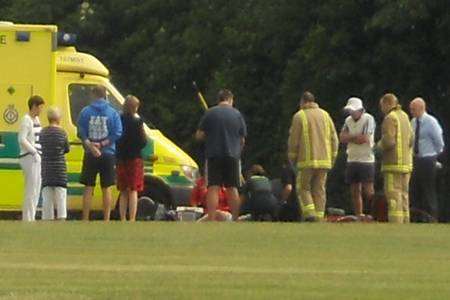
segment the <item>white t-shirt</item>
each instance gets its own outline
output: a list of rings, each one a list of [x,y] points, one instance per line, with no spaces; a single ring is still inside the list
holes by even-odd
[[[41,129],[42,129],[38,117],[33,118],[28,114],[27,114],[22,118],[18,135],[18,138],[20,150],[20,156],[27,154],[33,154],[37,153],[41,154],[41,146],[39,142],[39,137]]]
[[[376,127],[375,121],[373,117],[368,113],[364,113],[360,118],[360,119],[356,121],[350,116],[345,120],[344,126],[342,130],[348,131],[350,135],[354,136],[362,134],[368,135],[370,143],[361,144],[361,145],[353,143],[348,143],[347,148],[347,162],[375,163],[375,159],[373,151],[374,143],[374,135]]]

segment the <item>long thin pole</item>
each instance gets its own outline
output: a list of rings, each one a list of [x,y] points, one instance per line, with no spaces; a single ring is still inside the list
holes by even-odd
[[[193,86],[197,93],[197,95],[204,110],[208,110],[208,105],[205,99],[202,94],[195,81],[192,82]]]

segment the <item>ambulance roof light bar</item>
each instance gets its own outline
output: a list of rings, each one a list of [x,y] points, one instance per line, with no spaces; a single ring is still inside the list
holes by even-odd
[[[75,46],[76,44],[77,39],[77,35],[72,33],[58,32],[57,36],[58,46]]]

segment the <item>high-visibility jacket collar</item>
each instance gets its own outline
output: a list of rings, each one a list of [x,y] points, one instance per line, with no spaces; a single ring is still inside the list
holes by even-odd
[[[398,104],[396,105],[389,110],[387,114],[392,113],[390,112],[401,110],[402,108],[400,104]]]
[[[317,103],[313,102],[307,102],[309,103],[305,103],[301,105],[301,109],[310,109],[319,108],[319,105]]]

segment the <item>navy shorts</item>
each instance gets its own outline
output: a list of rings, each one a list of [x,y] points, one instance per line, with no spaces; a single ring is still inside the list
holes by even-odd
[[[223,186],[227,188],[232,187],[240,188],[241,165],[240,160],[232,157],[218,157],[216,158],[211,158],[207,159],[206,166],[206,171],[208,186]]]
[[[116,163],[115,156],[111,154],[103,154],[97,158],[92,155],[88,153],[84,154],[82,170],[80,178],[80,183],[86,186],[93,187],[96,185],[96,178],[98,173],[100,176],[100,184],[102,188],[106,188],[115,185],[115,174],[116,176],[115,165]]]
[[[373,163],[365,163],[353,162],[349,162],[348,164],[347,162],[346,175],[346,183],[348,184],[359,183],[367,183],[374,182],[375,174],[375,164]]]

